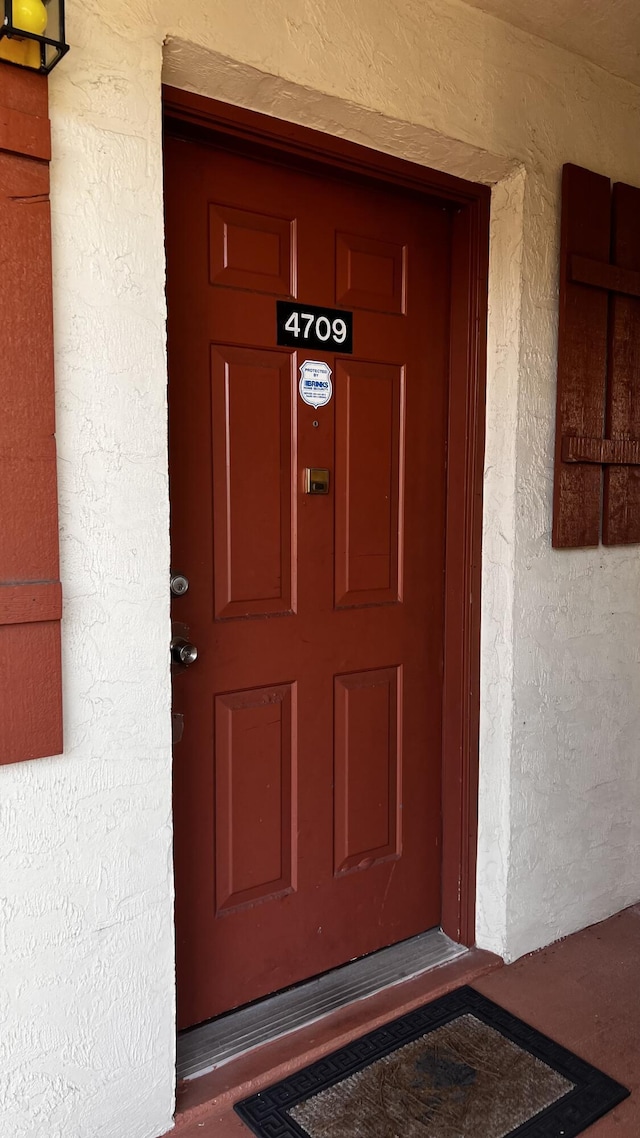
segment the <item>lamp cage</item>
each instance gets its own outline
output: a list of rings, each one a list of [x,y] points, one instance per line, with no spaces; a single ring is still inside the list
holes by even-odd
[[[64,0],[0,0],[0,63],[5,62],[24,68],[46,74],[52,70],[69,49],[65,39]]]

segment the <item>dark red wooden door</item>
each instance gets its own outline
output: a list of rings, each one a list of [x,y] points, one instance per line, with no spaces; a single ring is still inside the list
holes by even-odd
[[[179,1021],[184,1027],[440,923],[441,750],[446,394],[448,347],[450,217],[447,210],[408,192],[168,138],[166,169],[173,568],[189,576],[190,590],[173,601],[173,619],[186,627],[200,654],[196,664],[174,676],[174,711],[183,717],[183,736],[175,748],[175,840]],[[276,346],[276,300],[284,298],[353,312],[353,352],[350,356]],[[334,388],[332,401],[316,410],[298,395],[299,370],[305,359],[328,364]],[[327,496],[305,494],[304,471],[313,467],[331,471]]]

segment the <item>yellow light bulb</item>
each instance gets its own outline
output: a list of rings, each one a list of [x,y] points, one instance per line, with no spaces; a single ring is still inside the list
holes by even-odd
[[[45,31],[47,23],[47,10],[42,0],[13,0],[13,24],[15,29],[30,32],[37,35],[42,35]],[[41,62],[40,46],[37,42],[26,39],[3,37],[0,41],[0,58],[38,70]]]
[[[37,35],[42,35],[46,29],[47,21],[47,10],[42,0],[13,0],[13,23],[15,28],[33,33]]]

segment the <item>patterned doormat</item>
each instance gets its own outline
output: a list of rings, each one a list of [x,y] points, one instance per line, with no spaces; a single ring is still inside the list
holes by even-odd
[[[573,1138],[630,1094],[627,1089],[473,990],[465,986],[374,1031],[234,1107],[238,1114],[260,1138],[405,1138]]]

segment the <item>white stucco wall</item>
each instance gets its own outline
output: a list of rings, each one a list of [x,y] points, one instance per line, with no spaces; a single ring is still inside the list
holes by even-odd
[[[71,52],[51,77],[53,226],[62,568],[64,591],[65,756],[0,769],[0,901],[3,973],[0,1044],[0,1138],[153,1138],[171,1126],[174,1052],[167,573],[169,564],[166,452],[160,93],[164,41],[167,81],[355,139],[464,176],[494,183],[486,468],[478,941],[512,959],[640,898],[640,789],[637,757],[640,722],[640,553],[636,548],[555,553],[550,548],[560,167],[567,160],[640,185],[640,91],[581,60],[452,0],[189,0],[67,0]]]

